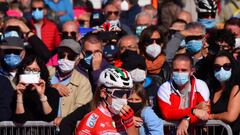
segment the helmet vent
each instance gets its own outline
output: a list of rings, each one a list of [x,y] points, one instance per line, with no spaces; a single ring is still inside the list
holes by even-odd
[[[111,80],[116,82],[116,80],[114,76],[110,74],[110,78]]]

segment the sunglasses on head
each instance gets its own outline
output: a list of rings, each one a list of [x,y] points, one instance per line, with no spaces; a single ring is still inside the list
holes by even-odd
[[[129,97],[132,91],[130,89],[126,89],[112,88],[107,88],[106,91],[107,89],[107,93],[109,93],[112,97],[117,98],[123,98],[125,95],[126,98],[130,98]]]
[[[226,63],[222,65],[216,64],[214,64],[214,71],[217,72],[221,70],[222,67],[225,71],[229,71],[231,68],[231,64],[230,63]]]
[[[116,16],[120,13],[117,11],[108,11],[107,14],[109,16],[113,14]]]
[[[58,49],[58,59],[64,59],[66,56],[67,54],[67,59],[72,61],[76,61],[75,60],[77,56],[76,54],[71,53],[64,51],[60,49]]]
[[[150,39],[147,39],[143,41],[148,44],[153,44],[154,42],[155,41],[158,45],[159,43],[159,45],[163,42],[161,38],[154,38]]]
[[[32,11],[33,9],[34,11],[38,9],[39,10],[43,10],[43,7],[32,7]]]

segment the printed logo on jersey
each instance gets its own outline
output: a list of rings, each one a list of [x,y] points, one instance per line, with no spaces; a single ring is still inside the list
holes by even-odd
[[[97,119],[100,117],[96,114],[95,113],[91,114],[87,121],[86,126],[91,127],[89,128],[93,128],[95,125],[97,121]]]

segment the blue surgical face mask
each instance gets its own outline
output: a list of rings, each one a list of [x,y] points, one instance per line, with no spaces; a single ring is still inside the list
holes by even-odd
[[[222,68],[224,67],[221,67],[221,70],[217,72],[214,72],[214,75],[217,80],[221,82],[227,81],[231,76],[231,69],[227,71]]]
[[[86,56],[85,55],[84,61],[89,65],[91,65],[93,56],[93,54],[91,54]]]
[[[175,83],[179,86],[183,86],[185,84],[189,81],[189,72],[173,72],[172,78]]]
[[[20,64],[21,60],[21,59],[20,55],[11,54],[7,54],[5,55],[4,56],[4,61],[7,66],[11,68],[15,68]]]
[[[44,14],[43,10],[35,9],[37,10],[32,11],[32,16],[35,20],[39,21],[37,20],[42,20],[44,18]]]
[[[196,53],[200,51],[202,49],[203,45],[202,40],[192,40],[188,41],[186,46],[188,51],[191,53]]]
[[[136,27],[136,31],[135,31],[137,36],[140,37],[142,32],[147,26],[143,25],[142,26],[138,26]]]
[[[214,28],[216,25],[216,20],[214,19],[198,19],[198,22],[205,26],[207,29]]]

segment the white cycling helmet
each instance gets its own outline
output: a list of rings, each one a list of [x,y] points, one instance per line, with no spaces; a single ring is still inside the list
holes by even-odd
[[[131,88],[133,87],[133,83],[130,73],[125,70],[121,68],[110,67],[112,68],[108,68],[102,71],[99,77],[99,78],[98,82],[100,86],[103,85],[106,87],[113,88]]]
[[[213,12],[216,13],[217,7],[217,5],[215,1],[213,0],[195,0],[196,4],[196,8],[198,12],[202,13],[203,12],[211,12],[209,13]]]

